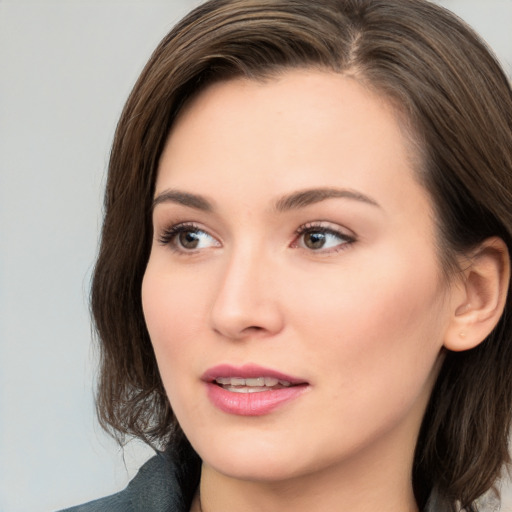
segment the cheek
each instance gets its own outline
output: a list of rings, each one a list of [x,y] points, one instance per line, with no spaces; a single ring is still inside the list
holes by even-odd
[[[199,315],[203,295],[181,276],[170,271],[168,265],[160,264],[157,258],[149,261],[142,285],[142,299],[144,315],[163,385],[176,417],[186,417],[183,411],[188,411],[195,416],[196,401],[194,397],[195,388],[182,383],[188,382],[197,362],[197,356],[201,353],[197,348],[201,323]]]
[[[203,315],[205,298],[205,294],[199,285],[199,280],[192,277],[184,272],[179,273],[170,271],[167,265],[161,266],[159,262],[150,260],[144,276],[142,287],[142,299],[144,315],[160,371],[165,384],[184,367],[190,366],[178,364],[180,360],[190,357],[194,353],[197,342],[200,338],[200,331],[204,321]]]
[[[406,382],[418,388],[427,380],[441,349],[447,317],[444,305],[444,293],[441,286],[435,260],[410,258],[408,264],[397,257],[382,258],[371,265],[365,265],[363,260],[359,269],[335,273],[322,280],[322,286],[312,286],[294,290],[291,295],[294,299],[297,335],[309,349],[308,358],[324,368],[338,384],[337,388],[359,396],[366,391],[383,390],[388,385],[394,386],[398,393],[409,393]]]
[[[426,406],[437,372],[437,362],[442,343],[443,319],[442,299],[435,283],[437,279],[435,272],[420,276],[414,272],[403,272],[403,266],[399,266],[395,272],[390,268],[368,272],[365,276],[350,274],[342,280],[330,279],[321,302],[318,293],[303,294],[297,314],[302,324],[297,324],[298,335],[305,349],[304,354],[310,367],[320,369],[314,373],[318,380],[317,389],[327,397],[322,410],[328,419],[325,428],[325,434],[335,438],[340,427],[350,417],[350,426],[344,433],[347,442],[368,438],[389,430],[395,425],[416,422],[408,431],[415,432]]]

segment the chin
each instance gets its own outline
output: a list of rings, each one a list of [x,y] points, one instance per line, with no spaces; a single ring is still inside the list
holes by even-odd
[[[217,472],[222,474],[227,477],[238,480],[258,482],[280,482],[288,480],[298,476],[301,474],[293,460],[286,461],[280,460],[275,456],[271,458],[262,456],[256,457],[246,454],[244,459],[237,457],[221,457],[212,458],[211,464],[207,459],[203,461],[210,466]]]
[[[231,478],[250,481],[264,481],[269,482],[286,480],[294,477],[301,473],[299,459],[300,452],[297,447],[287,446],[285,442],[277,440],[273,442],[267,439],[255,439],[237,440],[222,438],[210,443],[206,446],[202,443],[194,447],[204,463],[219,473]]]

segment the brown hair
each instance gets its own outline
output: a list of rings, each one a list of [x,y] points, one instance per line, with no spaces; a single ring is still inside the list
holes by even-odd
[[[453,269],[454,254],[468,250],[492,235],[500,236],[512,251],[512,93],[509,82],[485,44],[465,24],[445,9],[422,0],[212,0],[195,9],[165,37],[153,54],[130,95],[118,125],[112,149],[105,200],[105,215],[101,245],[92,287],[92,310],[102,351],[97,406],[101,424],[119,437],[129,434],[159,446],[184,442],[162,385],[142,311],[141,285],[152,242],[151,206],[159,157],[174,119],[185,101],[211,82],[241,76],[259,79],[292,67],[314,67],[352,75],[390,99],[408,121],[422,155],[421,178],[436,204],[443,267]],[[447,353],[424,419],[416,449],[413,480],[419,505],[434,486],[446,498],[474,510],[473,501],[492,486],[508,456],[507,444],[512,411],[512,316],[508,299],[504,315],[490,337],[472,351]]]

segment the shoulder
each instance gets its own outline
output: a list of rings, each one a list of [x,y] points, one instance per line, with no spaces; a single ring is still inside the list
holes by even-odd
[[[125,489],[118,493],[107,497],[60,511],[63,512],[185,512],[180,482],[176,465],[170,456],[163,452],[159,452],[145,463],[134,478]]]

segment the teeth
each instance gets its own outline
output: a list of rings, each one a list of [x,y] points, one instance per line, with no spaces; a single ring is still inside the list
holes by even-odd
[[[278,379],[270,377],[266,377],[265,376],[264,381],[265,386],[270,387],[276,386],[279,382]]]
[[[231,378],[224,377],[220,377],[215,379],[216,382],[221,385],[229,385],[231,382]]]
[[[259,377],[261,378],[253,378],[245,379],[245,383],[246,386],[253,387],[257,386],[260,387],[265,385],[265,381],[263,377]],[[244,379],[240,379],[240,380],[244,380]]]
[[[264,391],[266,391],[266,387],[265,386],[259,387],[233,387],[227,386],[223,388],[225,389],[232,392],[241,393],[256,393]]]
[[[247,389],[243,392],[256,392],[264,389],[253,389],[257,388],[273,387],[277,386],[286,387],[292,386],[290,382],[271,377],[266,377],[248,378],[246,379],[238,377],[219,377],[214,380],[218,385],[224,386],[232,390],[231,388],[237,387],[239,391],[241,387]]]

